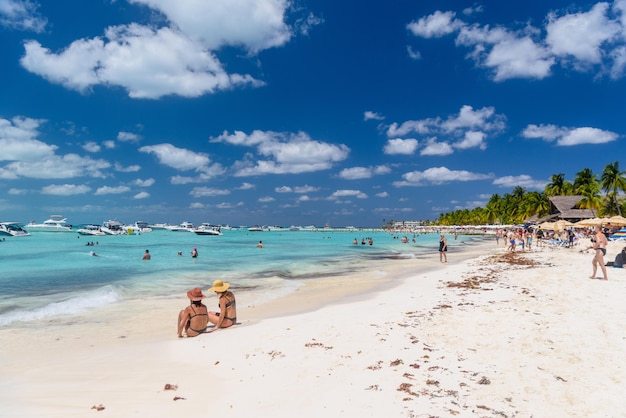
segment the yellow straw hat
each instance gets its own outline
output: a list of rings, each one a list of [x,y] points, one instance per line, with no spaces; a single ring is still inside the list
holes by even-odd
[[[225,283],[221,280],[215,280],[212,287],[207,290],[209,292],[217,292],[219,293],[224,292],[229,288],[230,284],[231,283]]]

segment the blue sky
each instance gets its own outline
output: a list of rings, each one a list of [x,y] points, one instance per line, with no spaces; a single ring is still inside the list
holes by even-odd
[[[524,2],[319,0],[156,0],[44,1],[0,0],[0,43],[3,59],[0,74],[0,215],[2,221],[39,222],[58,212],[76,224],[114,219],[130,221],[289,225],[378,226],[385,220],[435,219],[442,212],[485,205],[490,195],[508,193],[518,184],[528,190],[542,190],[552,174],[563,173],[569,181],[585,166],[597,173],[624,154],[625,120],[626,0],[608,2],[562,1]]]

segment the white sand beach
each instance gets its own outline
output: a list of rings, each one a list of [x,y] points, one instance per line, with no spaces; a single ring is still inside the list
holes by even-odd
[[[406,260],[381,263],[381,271],[365,279],[316,281],[289,296],[255,307],[238,297],[239,326],[192,338],[176,338],[175,317],[187,303],[183,289],[179,298],[134,302],[133,310],[113,308],[97,321],[43,325],[0,331],[0,416],[67,417],[176,417],[185,415],[231,417],[432,417],[624,417],[624,388],[626,384],[626,269],[608,268],[609,281],[590,280],[592,254],[573,249],[543,247],[531,252],[508,253],[493,241],[478,244],[460,260],[451,250],[446,264],[439,263],[436,252],[430,261]],[[625,244],[610,243],[606,261],[612,260]],[[217,302],[209,298],[205,304],[212,306]]]

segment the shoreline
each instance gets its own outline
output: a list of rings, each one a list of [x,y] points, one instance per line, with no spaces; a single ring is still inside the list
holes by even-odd
[[[77,334],[83,324],[68,324],[41,329],[0,330],[3,358],[0,362],[0,411],[9,417],[25,414],[53,417],[84,416],[90,413],[106,416],[178,416],[186,413],[217,414],[235,417],[254,415],[292,416],[295,411],[311,417],[323,414],[354,416],[497,416],[501,412],[508,416],[605,416],[621,412],[619,390],[626,381],[626,373],[619,360],[626,350],[623,327],[626,311],[621,300],[626,280],[626,271],[609,271],[609,282],[587,279],[591,255],[572,250],[547,248],[518,255],[537,261],[537,265],[496,263],[490,254],[500,257],[506,252],[487,239],[469,249],[463,262],[450,256],[448,265],[440,265],[436,251],[430,267],[417,271],[397,267],[364,288],[342,286],[343,295],[328,299],[328,282],[302,289],[270,303],[280,305],[279,311],[257,306],[239,308],[242,325],[193,338],[175,339],[175,315],[185,302],[180,298],[136,302],[141,305],[131,325],[113,311],[109,322],[91,326],[89,334]],[[165,384],[176,386],[178,390],[165,390]],[[491,277],[493,281],[471,281]],[[137,332],[136,323],[146,326]],[[102,405],[102,411],[88,409]]]

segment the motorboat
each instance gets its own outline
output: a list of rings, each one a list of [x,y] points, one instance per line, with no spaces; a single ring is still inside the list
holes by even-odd
[[[5,235],[17,237],[30,236],[30,234],[28,231],[21,227],[21,224],[16,222],[2,222],[0,225],[0,235]]]
[[[115,220],[111,220],[104,222],[102,227],[99,228],[107,235],[122,235],[127,234],[127,230],[125,228],[123,224]]]
[[[51,215],[49,219],[48,219],[42,223],[38,224],[33,221],[26,225],[29,231],[44,232],[72,232],[72,225],[67,223],[67,219],[60,215]]]
[[[198,227],[193,229],[194,230],[192,231],[198,235],[209,235],[218,236],[223,235],[221,231],[221,227],[217,225],[212,225],[208,223],[203,223]]]
[[[134,224],[130,225],[126,225],[125,228],[126,229],[128,234],[140,234],[148,232],[152,232],[152,228],[149,226],[147,222],[141,221],[136,221]]]
[[[173,226],[167,223],[155,223],[148,226],[153,230],[164,230],[168,229]]]
[[[106,235],[104,231],[102,231],[101,227],[97,225],[89,224],[87,225],[82,226],[84,227],[78,229],[76,232],[81,235],[99,236],[103,236]]]
[[[255,225],[248,228],[248,231],[253,232],[269,231],[269,229],[267,226]]]
[[[183,231],[194,232],[195,228],[193,224],[185,221],[180,224],[181,225],[172,226],[168,228],[170,231],[177,232],[185,232]]]

